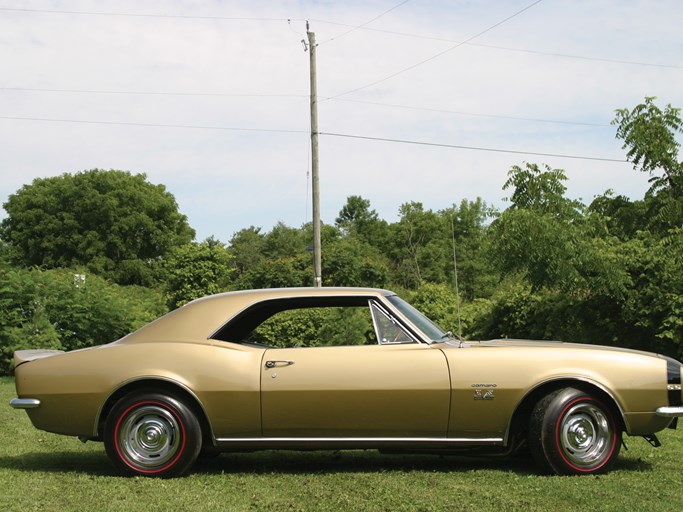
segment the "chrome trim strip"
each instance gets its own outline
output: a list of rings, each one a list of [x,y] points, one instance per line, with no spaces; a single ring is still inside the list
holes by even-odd
[[[41,403],[40,400],[31,398],[13,398],[8,404],[15,409],[33,409],[39,407]]]
[[[424,443],[488,443],[501,444],[504,438],[465,438],[411,437],[264,437],[262,438],[217,438],[215,442],[226,443],[234,442],[245,443],[269,443],[273,442],[282,443],[317,442],[323,443],[327,442],[340,443],[372,443],[376,442],[387,443],[403,443],[407,442]]]
[[[659,407],[656,411],[656,415],[666,417],[683,417],[683,406],[677,406],[675,407]]]

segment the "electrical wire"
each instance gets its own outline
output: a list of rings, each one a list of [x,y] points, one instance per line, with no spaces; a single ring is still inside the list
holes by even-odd
[[[519,11],[518,11],[504,19],[470,37],[464,41],[435,54],[430,57],[398,71],[381,79],[357,88],[332,96],[332,98],[337,98],[369,88],[384,82],[433,60],[438,58],[489,32],[523,13],[544,0],[536,0]]]
[[[81,120],[75,119],[53,118],[10,116],[0,116],[0,119],[37,122],[44,122],[120,126],[184,129],[232,131],[271,133],[302,134],[310,134],[310,130],[275,129],[212,126],[150,123],[125,122],[117,121]],[[609,162],[626,163],[627,160],[576,155],[572,155],[531,151],[479,147],[399,139],[326,132],[318,132],[318,134],[333,137],[345,138],[425,146],[502,153],[563,158]]]
[[[166,92],[151,91],[72,89],[49,88],[6,87],[0,87],[0,91],[69,93],[80,94],[142,95],[161,96],[198,97],[257,98],[296,98],[309,100],[310,96],[303,94],[248,94],[234,93],[174,92],[170,91]],[[529,122],[596,127],[611,127],[610,123],[593,123],[577,121],[556,120],[516,116],[509,116],[423,107],[344,98],[338,98],[319,96],[319,100],[331,100],[377,106],[389,108],[458,115]]]
[[[307,21],[351,28],[346,32],[324,42],[328,42],[337,39],[355,30],[362,30],[414,38],[488,48],[514,52],[520,52],[539,55],[621,64],[664,68],[683,69],[683,65],[678,65],[595,57],[555,52],[550,52],[468,42],[472,39],[465,41],[456,41],[452,39],[367,27],[370,23],[410,0],[406,0],[362,25],[354,25],[315,18],[311,18]],[[100,16],[126,17],[187,19],[240,21],[272,21],[303,22],[307,19],[285,18],[212,16],[150,14],[138,13],[54,10],[0,7],[0,12],[13,12]]]
[[[307,21],[303,19],[283,18],[253,17],[241,17],[219,16],[203,15],[205,16],[193,15],[159,14],[131,13],[129,12],[113,12],[79,11],[20,8],[0,7],[0,11],[9,12],[37,13],[50,14],[82,15],[93,16],[126,17],[151,18],[189,19],[206,20],[247,21],[283,21],[287,22],[292,21]]]
[[[46,122],[103,125],[145,127],[183,129],[212,130],[235,131],[250,132],[279,133],[304,134],[310,134],[310,130],[274,129],[233,127],[212,126],[200,125],[167,124],[155,123],[145,123],[114,121],[87,120],[77,119],[51,118],[11,116],[0,116],[0,119],[10,120]]]
[[[0,87],[2,91],[46,92],[88,94],[136,95],[167,96],[226,97],[243,97],[266,98],[270,97],[277,98],[308,98],[308,95],[300,94],[262,94],[250,93],[246,94],[242,93],[238,94],[229,93],[183,92],[144,91],[122,90],[73,89],[51,88],[4,87]]]
[[[439,113],[453,114],[457,115],[501,119],[530,122],[535,122],[556,124],[606,128],[612,127],[609,123],[593,123],[577,121],[553,120],[547,119],[500,115],[460,111],[412,106],[369,101],[344,98],[322,98],[325,99],[332,99],[339,101],[379,106],[391,108],[412,110]]]
[[[525,53],[545,56],[576,59],[609,63],[664,68],[679,69],[683,69],[683,65],[665,64],[630,60],[588,56],[556,52],[548,52],[496,45],[461,41],[457,41],[453,39],[430,36],[368,27],[366,26],[357,26],[326,20],[312,18],[311,22],[349,27],[354,27],[362,30],[425,40],[430,40],[434,41],[500,50],[504,51]]]
[[[404,0],[389,9],[376,16],[370,20],[358,26],[354,26],[349,30],[339,35],[319,43],[319,45],[325,44],[338,39],[347,35],[370,24],[394,10],[400,7],[411,0]]]
[[[574,155],[530,151],[490,148],[460,145],[437,143],[399,139],[377,137],[325,132],[319,132],[320,135],[336,137],[386,142],[395,143],[447,148],[502,153],[538,156],[585,160],[621,163],[627,163],[628,160],[597,157]]]

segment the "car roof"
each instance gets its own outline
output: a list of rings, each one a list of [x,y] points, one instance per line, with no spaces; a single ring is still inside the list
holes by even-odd
[[[183,341],[206,342],[211,335],[226,322],[242,311],[254,304],[268,300],[313,297],[346,297],[361,296],[376,297],[394,295],[391,291],[381,289],[353,287],[301,287],[299,288],[283,288],[248,290],[221,293],[197,299],[161,317],[122,339],[117,343],[125,343],[155,341]]]

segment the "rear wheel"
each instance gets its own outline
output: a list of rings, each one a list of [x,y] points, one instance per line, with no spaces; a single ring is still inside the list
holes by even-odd
[[[566,388],[549,394],[537,403],[532,414],[529,431],[529,446],[536,462],[544,469],[559,474],[584,474],[599,473],[608,470],[619,454],[621,443],[621,432],[616,424],[611,410],[595,397],[573,388]]]
[[[189,407],[177,398],[163,394],[151,393],[140,393],[126,396],[117,402],[108,417],[105,425],[104,440],[108,456],[124,471],[131,474],[146,476],[170,477],[182,475],[193,465],[201,449],[202,441],[201,430],[198,420]]]

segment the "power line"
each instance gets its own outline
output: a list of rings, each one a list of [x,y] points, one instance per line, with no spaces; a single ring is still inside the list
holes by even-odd
[[[319,43],[321,45],[343,37],[356,30],[361,29],[392,11],[405,4],[411,0],[404,0],[389,9],[376,16],[370,20],[358,26],[354,26],[349,30],[339,35]]]
[[[117,121],[82,120],[76,119],[31,117],[11,116],[0,116],[0,119],[36,122],[67,123],[113,126],[124,126],[181,129],[213,130],[251,132],[299,134],[310,134],[310,130],[275,129],[232,127],[197,125],[148,123],[123,122]],[[490,148],[409,140],[327,132],[317,132],[321,135],[335,137],[415,145],[490,152],[563,158],[610,162],[626,163],[626,160],[574,155],[494,148]]]
[[[535,6],[543,0],[536,0],[520,10],[480,32],[463,41],[440,52],[430,57],[405,68],[374,82],[345,92],[332,97],[337,98],[377,85],[408,71],[414,69],[443,55],[454,50],[471,41],[487,33]]]
[[[356,135],[326,132],[318,132],[322,135],[337,137],[386,142],[404,144],[419,145],[423,146],[470,150],[502,153],[564,158],[608,162],[627,163],[627,160],[585,156],[560,154],[529,151],[502,149],[459,145],[436,143],[409,140]]]
[[[362,30],[419,39],[437,41],[441,42],[493,49],[512,52],[516,52],[555,57],[567,58],[610,63],[640,66],[677,69],[683,69],[683,65],[666,64],[620,59],[597,57],[556,52],[548,52],[496,45],[459,41],[452,39],[395,31],[384,29],[373,28],[365,26],[356,26],[327,20],[315,19],[309,20],[318,23],[357,28]]]
[[[213,93],[199,92],[195,93],[191,92],[136,91],[130,90],[108,90],[86,89],[39,88],[14,87],[0,87],[2,91],[46,92],[88,94],[136,95],[169,96],[226,97],[245,97],[266,98],[270,97],[277,98],[308,98],[303,94],[261,94],[251,93],[247,94],[241,93]]]
[[[570,54],[550,52],[544,52],[524,49],[474,43],[469,43],[473,46],[516,52],[556,57],[577,59],[591,61],[631,65],[663,68],[678,69],[683,69],[683,66],[679,65],[660,64],[637,61],[630,61],[626,60],[583,56]]]
[[[56,10],[0,7],[0,11],[11,12],[37,13],[50,14],[82,15],[93,16],[126,17],[151,18],[189,19],[210,20],[245,21],[307,21],[303,19],[283,18],[253,17],[244,17],[214,16],[206,15],[202,16],[196,15],[158,14],[149,13],[113,12],[83,11]]]
[[[213,130],[252,132],[277,133],[308,134],[311,132],[307,130],[277,129],[251,128],[196,125],[169,124],[153,123],[144,123],[112,121],[89,120],[54,118],[31,117],[9,116],[0,116],[0,119],[26,121],[64,123],[87,124],[124,126],[164,128],[185,129]]]
[[[569,121],[524,117],[499,115],[482,113],[469,112],[441,109],[412,106],[360,100],[341,98],[335,98],[331,97],[325,99],[333,99],[336,101],[340,101],[363,104],[402,109],[440,113],[454,114],[458,115],[510,120],[530,122],[552,123],[553,124],[572,125],[604,128],[612,126],[608,123],[593,123],[577,121]]]
[[[469,42],[472,38],[465,41],[456,41],[452,39],[367,27],[370,23],[410,0],[406,0],[362,25],[355,25],[313,18],[308,21],[319,23],[348,27],[350,30],[324,42],[328,42],[337,39],[355,30],[362,30],[421,39],[439,41],[459,45],[464,45],[488,48],[506,51],[526,53],[540,55],[621,64],[676,69],[683,69],[683,65],[665,64],[618,59],[586,56],[555,52],[550,52]],[[154,14],[117,12],[76,11],[0,7],[0,12],[14,12],[75,15],[124,17],[159,18],[182,19],[215,20],[238,21],[270,21],[305,22],[305,19],[291,18],[245,17],[211,16]]]
[[[0,87],[0,91],[37,92],[88,94],[137,95],[195,97],[258,98],[293,98],[308,99],[309,95],[299,94],[259,94],[225,93],[187,92],[176,92],[170,91],[164,92],[152,91],[116,90],[84,89],[40,88],[14,87]],[[593,123],[577,121],[556,120],[516,116],[509,116],[423,107],[343,98],[337,98],[320,96],[321,99],[378,106],[390,108],[459,115],[530,122],[537,122],[555,124],[597,127],[611,127],[609,123]]]

